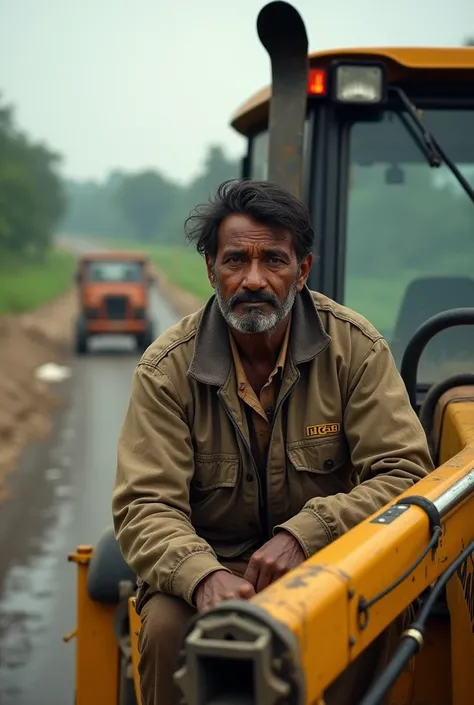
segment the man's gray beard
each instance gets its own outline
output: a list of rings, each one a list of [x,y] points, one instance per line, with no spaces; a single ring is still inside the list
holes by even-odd
[[[252,308],[240,316],[229,307],[228,303],[223,300],[217,280],[215,280],[215,291],[216,297],[221,313],[228,324],[233,328],[242,333],[254,333],[273,332],[276,327],[290,312],[294,303],[297,293],[297,286],[296,281],[292,286],[286,299],[280,307],[272,312],[266,313],[256,308]]]

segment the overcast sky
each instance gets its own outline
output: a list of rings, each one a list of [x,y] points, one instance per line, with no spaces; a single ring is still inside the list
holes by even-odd
[[[114,167],[129,170],[154,167],[185,183],[199,170],[209,143],[222,143],[233,156],[241,155],[244,141],[228,126],[231,113],[254,92],[269,82],[269,59],[256,34],[256,17],[266,0],[50,0],[0,0],[0,90],[7,101],[15,104],[18,121],[34,138],[44,140],[64,155],[63,173],[76,178],[101,178]],[[474,0],[331,0],[293,0],[306,22],[311,50],[348,46],[414,45],[456,46],[474,32]]]

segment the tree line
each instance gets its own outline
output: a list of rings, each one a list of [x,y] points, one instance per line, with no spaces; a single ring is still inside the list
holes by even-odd
[[[65,195],[59,172],[60,156],[44,144],[31,140],[17,125],[13,107],[5,102],[0,94],[0,259],[5,260],[7,254],[26,256],[36,259],[42,259],[50,247],[55,230],[66,209]]]
[[[184,244],[183,223],[189,212],[199,203],[207,200],[220,182],[239,175],[239,162],[227,156],[220,145],[211,145],[208,150],[200,174],[185,186],[176,183],[158,170],[150,169],[134,173],[127,173],[123,171],[112,171],[103,182],[68,180],[65,184],[69,206],[60,226],[64,233],[89,236],[136,239],[146,244],[155,243],[171,245]]]
[[[56,232],[102,237],[136,239],[145,243],[158,242],[169,244],[184,243],[183,222],[188,212],[201,201],[205,201],[221,181],[239,175],[238,161],[228,158],[221,146],[215,145],[210,146],[198,176],[185,186],[176,183],[158,170],[150,169],[134,173],[117,170],[111,172],[104,182],[63,179],[60,172],[62,156],[43,143],[32,140],[17,124],[14,107],[6,103],[0,93],[0,263],[10,261],[10,256],[42,260],[50,250]]]
[[[61,156],[42,142],[34,141],[17,125],[14,108],[6,103],[0,92],[0,261],[6,261],[5,253],[42,259],[51,247],[55,232],[114,238],[135,238],[145,243],[184,244],[183,221],[192,208],[206,200],[221,181],[239,175],[239,162],[228,157],[220,145],[210,145],[199,175],[189,183],[183,186],[175,182],[157,169],[150,169],[131,174],[121,170],[112,171],[104,181],[80,181],[60,178]],[[463,219],[458,231],[466,232],[468,216],[456,209],[450,199],[452,222]],[[474,36],[463,41],[464,46],[474,46]],[[374,196],[373,188],[359,197],[369,198]],[[434,221],[433,231],[438,227]]]

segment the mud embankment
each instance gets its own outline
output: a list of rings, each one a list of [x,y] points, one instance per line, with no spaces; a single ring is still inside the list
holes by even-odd
[[[59,402],[49,383],[37,378],[37,370],[46,363],[64,364],[70,352],[73,340],[73,322],[77,309],[77,295],[74,288],[62,297],[39,308],[33,312],[18,316],[0,316],[0,502],[9,497],[8,476],[16,467],[23,449],[27,443],[48,438],[52,427],[51,411],[58,406]]]

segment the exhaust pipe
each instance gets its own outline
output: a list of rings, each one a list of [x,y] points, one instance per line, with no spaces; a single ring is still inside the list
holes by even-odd
[[[302,198],[303,140],[307,105],[308,59],[308,40],[305,25],[298,11],[288,3],[279,0],[262,7],[257,20],[257,29],[259,38],[269,55],[271,63],[272,85],[269,118],[269,134],[268,179],[278,184],[289,191],[298,198]]]

